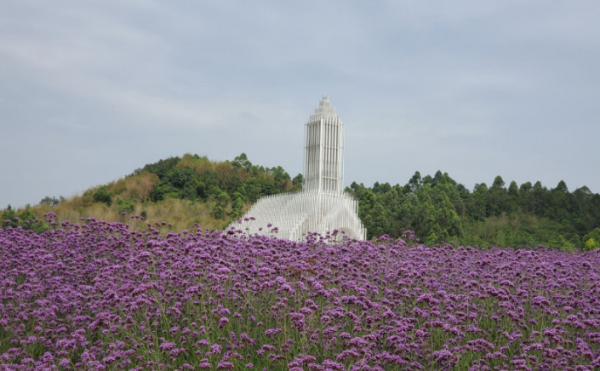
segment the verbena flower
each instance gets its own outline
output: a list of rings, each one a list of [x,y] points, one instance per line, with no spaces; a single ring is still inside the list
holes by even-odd
[[[78,225],[63,220],[57,227],[40,235],[19,228],[0,229],[0,363],[7,369],[82,369],[171,370],[252,368],[271,363],[275,369],[336,370],[498,369],[569,369],[578,365],[588,370],[599,366],[600,322],[595,281],[600,277],[600,255],[592,252],[568,254],[543,248],[528,250],[497,249],[480,250],[469,247],[410,247],[406,241],[383,238],[376,245],[366,241],[345,241],[334,246],[316,236],[307,244],[266,237],[197,230],[193,233],[170,231],[166,235],[152,225],[144,231],[131,231],[125,223],[110,223],[85,217]],[[57,224],[54,214],[45,217]]]

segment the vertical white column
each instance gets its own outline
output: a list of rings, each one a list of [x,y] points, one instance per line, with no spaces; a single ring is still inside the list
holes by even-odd
[[[343,132],[343,124],[340,120],[338,123],[337,148],[338,146],[338,170],[339,186],[339,190],[342,191],[343,189],[343,150],[342,136]]]
[[[332,146],[331,144],[332,157],[333,161],[332,162],[332,177],[334,178],[333,187],[332,191],[337,191],[337,184],[338,186],[337,177],[338,177],[337,172],[337,158],[336,149],[337,147],[335,141],[336,136],[337,120],[334,120],[334,124],[332,127],[332,136],[331,140]]]
[[[329,192],[331,187],[331,166],[330,145],[330,135],[331,123],[331,119],[328,118],[327,121],[328,121],[327,128],[327,137],[325,143],[326,147],[327,159],[327,185],[326,189],[328,193]]]
[[[338,135],[339,157],[339,167],[340,187],[342,190],[344,186],[343,181],[343,157],[344,159],[343,152],[343,124],[341,121],[338,129],[339,131]]]
[[[310,142],[310,150],[309,175],[311,180],[310,181],[310,188],[313,189],[314,187],[314,175],[315,169],[314,162],[315,150],[314,146],[315,140],[315,135],[314,124],[310,123],[310,134],[309,138]]]
[[[318,162],[317,155],[318,157],[317,138],[317,126],[314,122],[312,125],[312,132],[313,132],[311,145],[312,151],[312,159],[311,163],[312,169],[311,169],[313,188],[317,187],[316,182],[318,182],[317,174],[318,170]]]
[[[335,144],[336,148],[336,168],[337,188],[338,192],[340,188],[340,179],[341,175],[340,166],[341,165],[340,160],[340,153],[339,148],[340,150],[339,138],[339,134],[340,122],[338,121],[336,128],[336,140]]]
[[[331,192],[335,190],[335,160],[333,150],[333,137],[334,137],[333,133],[335,121],[336,120],[332,118],[330,121],[329,134],[329,138],[328,142],[329,144],[330,166],[330,170],[329,174],[330,178],[330,184],[329,191]]]
[[[308,124],[307,122],[304,126],[304,140],[305,138],[304,145],[304,151],[303,174],[304,178],[302,186],[302,190],[306,190],[307,186],[307,178],[306,180],[307,174],[307,169],[308,163],[307,165],[308,157]]]
[[[318,161],[319,151],[318,146],[319,138],[318,123],[314,121],[313,126],[313,132],[314,132],[312,145],[313,149],[313,188],[319,187],[318,186],[319,159]]]
[[[319,145],[319,165],[318,170],[319,168],[318,175],[318,191],[322,190],[322,186],[323,168],[322,170],[323,162],[323,144],[324,126],[324,122],[323,118],[320,118],[319,123],[320,127],[318,128],[320,129],[319,133],[320,135],[318,143]]]
[[[340,153],[341,161],[341,172],[342,170],[341,178],[342,188],[343,186],[343,182],[345,174],[345,168],[344,157],[343,153],[345,148],[345,138],[344,125],[345,124],[341,123],[340,128],[341,133],[342,145]]]
[[[332,170],[331,143],[331,135],[332,119],[329,119],[328,130],[327,146],[328,158],[328,184],[327,191],[330,192],[331,190],[332,185],[332,181],[331,176]]]
[[[321,189],[325,191],[327,190],[327,178],[328,164],[327,141],[328,127],[328,123],[327,125],[328,119],[326,118],[324,119],[323,120],[323,137],[321,142],[323,149],[323,160],[322,185]]]
[[[323,185],[323,190],[326,191],[328,190],[328,171],[329,173],[328,164],[329,161],[328,156],[328,148],[327,144],[328,136],[328,127],[329,127],[328,123],[329,119],[328,118],[324,120],[324,136],[323,140],[324,156],[324,166],[323,181],[324,187]]]

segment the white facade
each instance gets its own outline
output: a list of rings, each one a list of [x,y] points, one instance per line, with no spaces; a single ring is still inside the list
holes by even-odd
[[[300,242],[310,232],[324,233],[335,230],[343,231],[347,237],[362,240],[366,239],[366,231],[358,216],[358,202],[349,195],[343,192],[343,173],[344,125],[330,103],[329,99],[325,96],[305,126],[305,143],[304,182],[302,192],[280,194],[261,198],[246,214],[243,218],[254,217],[254,220],[243,226],[251,234],[269,234],[271,229],[266,227],[269,222],[278,229],[278,237]],[[229,227],[241,228],[237,223],[232,223]]]
[[[305,125],[305,150],[304,173],[304,185],[303,190],[307,191],[320,190],[327,192],[341,192],[343,188],[343,149],[344,145],[343,130],[344,125],[332,106],[331,106],[328,97],[323,97],[318,107]]]

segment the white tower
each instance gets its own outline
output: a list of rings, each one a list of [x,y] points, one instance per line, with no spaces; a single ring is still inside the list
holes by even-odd
[[[328,97],[324,96],[314,114],[310,116],[309,120],[305,125],[305,150],[304,173],[304,185],[303,190],[308,191],[318,190],[329,193],[334,192],[341,192],[343,188],[343,147],[344,143],[343,130],[344,125],[339,116],[335,113],[335,109],[331,105]]]
[[[366,231],[358,216],[358,202],[343,191],[343,147],[344,142],[342,121],[331,106],[328,97],[325,96],[305,126],[305,143],[304,182],[302,192],[281,194],[263,197],[254,204],[243,218],[254,217],[254,221],[244,227],[252,234],[269,234],[269,228],[265,228],[269,222],[279,230],[278,237],[296,241],[303,240],[309,232],[317,232],[322,234],[335,230],[343,231],[347,237],[362,240],[366,239]],[[238,224],[234,222],[229,227],[240,228]]]

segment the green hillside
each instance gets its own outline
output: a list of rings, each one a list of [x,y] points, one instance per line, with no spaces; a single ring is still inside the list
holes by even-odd
[[[490,187],[483,183],[477,184],[472,192],[445,173],[438,171],[435,175],[422,177],[418,171],[405,185],[375,184],[371,188],[354,182],[345,190],[359,200],[359,214],[368,230],[368,238],[375,238],[385,234],[397,239],[406,230],[412,230],[424,243],[432,245],[447,242],[455,244],[488,247],[492,245],[520,247],[541,244],[568,250],[579,249],[594,249],[600,247],[600,196],[583,187],[570,192],[562,180],[555,188],[547,188],[539,182],[517,185],[513,180],[507,188],[501,176],[496,177]],[[300,173],[293,178],[281,167],[268,168],[252,164],[245,154],[224,162],[212,161],[204,156],[187,154],[181,157],[171,157],[143,167],[122,179],[86,190],[83,194],[69,199],[46,197],[37,205],[15,210],[9,207],[2,211],[4,226],[20,227],[41,232],[52,227],[41,218],[47,212],[57,213],[59,221],[91,217],[108,221],[126,221],[134,227],[143,227],[147,223],[169,222],[165,228],[179,229],[192,228],[196,224],[209,229],[222,229],[230,222],[238,218],[261,196],[300,191],[303,178]]]

